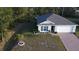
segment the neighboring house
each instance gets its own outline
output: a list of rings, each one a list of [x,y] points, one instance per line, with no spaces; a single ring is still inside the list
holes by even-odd
[[[49,14],[38,16],[36,17],[37,21],[38,31],[41,32],[75,32],[76,30],[76,26],[78,25],[74,23],[59,15],[49,13]]]

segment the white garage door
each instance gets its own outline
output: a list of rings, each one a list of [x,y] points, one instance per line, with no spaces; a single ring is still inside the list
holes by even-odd
[[[56,26],[56,31],[59,32],[73,32],[75,30],[74,27],[75,26]]]

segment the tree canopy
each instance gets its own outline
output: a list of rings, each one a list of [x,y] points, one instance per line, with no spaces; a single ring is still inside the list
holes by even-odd
[[[75,8],[66,8],[62,7],[64,8],[60,7],[25,7],[27,8],[23,7],[19,7],[21,8],[17,7],[16,8],[14,7],[6,7],[2,8],[1,6],[0,11],[0,32],[5,31],[5,29],[6,29],[12,24],[16,21],[19,22],[31,20],[29,21],[33,21],[36,16],[48,13],[54,13],[65,16],[73,16],[75,12],[74,9]]]

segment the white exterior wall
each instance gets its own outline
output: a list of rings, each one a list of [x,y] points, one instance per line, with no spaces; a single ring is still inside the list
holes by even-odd
[[[55,32],[75,32],[76,30],[76,25],[56,25],[55,28]]]
[[[54,32],[75,32],[76,30],[76,25],[55,25],[54,30]],[[39,23],[41,24],[36,26],[38,26],[38,31],[41,32],[49,32],[47,31],[41,31],[41,26],[48,26],[48,30],[51,31],[51,29],[52,25],[41,25],[43,24],[48,24],[52,23],[53,25],[56,24],[48,20],[46,21],[45,21],[41,23]]]
[[[42,26],[38,25],[38,31],[41,32],[41,27]]]
[[[76,25],[56,25],[54,29],[55,32],[75,32],[76,30]],[[53,26],[50,25],[38,25],[38,31],[41,32],[48,32],[46,31],[41,31],[41,26],[48,26],[48,30],[51,31],[51,27]]]
[[[53,26],[49,25],[48,28],[49,31],[51,31],[51,27]]]
[[[51,25],[38,25],[38,31],[41,32],[49,32],[47,31],[41,31],[41,26],[48,26],[48,30],[51,31]]]
[[[76,25],[74,25],[73,28],[73,32],[76,32]]]
[[[38,31],[41,32],[49,32],[47,31],[41,31],[41,26],[48,26],[48,30],[51,31],[51,26],[53,25],[41,25],[43,24],[51,24],[49,23],[56,24],[48,20],[46,21],[45,21],[41,23],[39,23],[41,24],[36,26],[38,26]]]

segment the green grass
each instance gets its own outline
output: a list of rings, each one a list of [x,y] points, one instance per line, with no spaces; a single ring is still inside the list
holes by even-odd
[[[76,35],[79,39],[79,32],[76,32]]]
[[[54,36],[55,39],[54,40],[56,44],[57,44],[59,48],[65,48],[61,41],[60,40],[59,36]]]
[[[78,38],[79,38],[79,26],[77,26],[76,31],[76,33],[75,33]]]
[[[32,51],[64,51],[65,49],[65,48],[61,41],[60,42],[60,38],[57,36],[52,36],[49,34],[45,34],[47,33],[43,34],[29,36],[26,34],[25,34],[23,39],[22,40],[26,43],[24,47],[23,45],[22,49],[20,46],[16,46],[16,47],[12,49],[14,50],[19,50],[23,51],[26,50],[24,51],[28,50],[27,51],[31,50],[27,47],[30,46],[32,47]],[[41,45],[41,42],[47,43],[45,44],[49,47],[45,47],[45,45]],[[55,48],[52,48],[52,46],[55,46]]]

